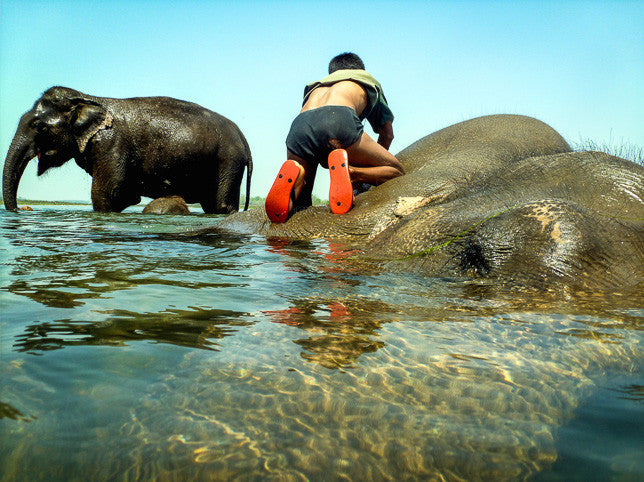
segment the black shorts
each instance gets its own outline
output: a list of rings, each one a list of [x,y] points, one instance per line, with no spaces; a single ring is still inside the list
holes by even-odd
[[[358,141],[362,135],[364,128],[354,110],[346,106],[324,106],[300,113],[293,122],[286,140],[287,149],[297,156],[308,161],[314,161],[328,169],[328,154],[337,147],[346,148]],[[330,142],[333,138],[340,145],[332,145]]]

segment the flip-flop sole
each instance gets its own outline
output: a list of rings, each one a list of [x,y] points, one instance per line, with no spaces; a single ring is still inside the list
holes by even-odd
[[[289,202],[295,182],[300,172],[299,166],[293,160],[287,160],[282,166],[267,196],[265,203],[265,210],[270,220],[275,223],[280,223],[284,222],[288,219],[289,209]]]
[[[347,212],[351,209],[353,201],[353,190],[348,169],[349,164],[347,151],[343,149],[336,149],[331,152],[328,157],[328,162],[330,177],[329,201],[332,212],[336,214],[343,214]]]

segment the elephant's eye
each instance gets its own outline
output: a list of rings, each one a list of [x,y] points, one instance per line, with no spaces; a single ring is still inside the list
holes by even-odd
[[[34,129],[39,132],[42,132],[45,128],[45,124],[42,120],[38,119],[34,119],[36,120],[32,121],[31,126]]]

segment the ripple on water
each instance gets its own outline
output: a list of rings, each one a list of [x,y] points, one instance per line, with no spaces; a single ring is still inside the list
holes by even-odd
[[[312,480],[321,479],[519,479],[558,467],[563,450],[559,441],[586,401],[612,380],[621,380],[614,396],[639,408],[642,296],[566,299],[523,293],[502,293],[485,284],[358,271],[339,246],[320,241],[293,243],[246,236],[186,235],[213,220],[207,217],[150,219],[142,216],[50,212],[1,217],[3,246],[8,254],[2,268],[3,317],[0,321],[0,462],[4,469],[1,480],[44,478],[249,479]],[[615,442],[604,450],[616,455],[601,467],[605,474],[631,475],[643,469]]]

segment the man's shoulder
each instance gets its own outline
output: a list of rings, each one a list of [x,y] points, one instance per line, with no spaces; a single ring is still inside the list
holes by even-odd
[[[381,87],[378,81],[368,72],[364,70],[354,69],[346,69],[342,70],[338,70],[332,73],[317,82],[323,85],[336,83],[345,80],[349,80],[357,82],[361,84],[381,90]]]

